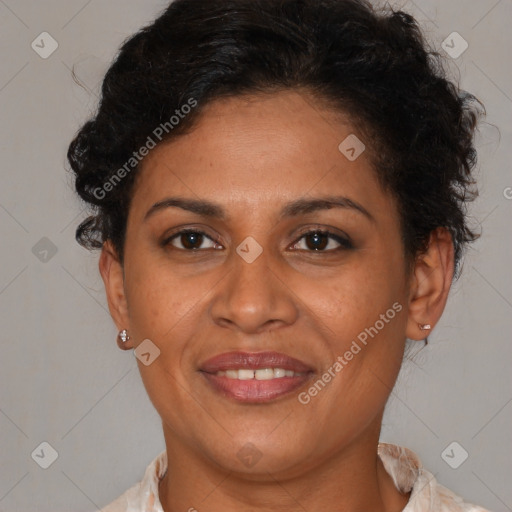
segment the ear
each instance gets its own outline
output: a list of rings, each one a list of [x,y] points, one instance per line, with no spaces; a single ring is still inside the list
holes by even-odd
[[[103,245],[99,261],[99,270],[104,283],[110,313],[118,329],[118,330],[127,329],[129,333],[129,319],[127,303],[124,287],[124,271],[116,251],[109,239]],[[132,343],[129,339],[124,345],[129,349]]]
[[[423,340],[431,332],[419,329],[419,324],[430,324],[433,328],[443,313],[454,274],[454,248],[452,238],[449,230],[440,226],[431,233],[427,250],[417,257],[414,267],[409,298],[409,308],[406,335],[410,340]]]

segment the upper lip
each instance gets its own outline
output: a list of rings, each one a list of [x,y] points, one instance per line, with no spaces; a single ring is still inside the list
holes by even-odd
[[[304,373],[314,371],[311,367],[305,363],[299,360],[285,354],[271,351],[261,352],[244,352],[236,351],[234,352],[222,353],[207,360],[200,366],[200,370],[209,373],[213,373],[233,369],[249,369],[278,368],[289,370],[299,373]]]

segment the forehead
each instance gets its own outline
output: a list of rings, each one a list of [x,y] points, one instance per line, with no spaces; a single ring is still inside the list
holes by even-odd
[[[285,90],[279,93],[228,98],[214,101],[206,106],[190,131],[161,144],[151,151],[142,163],[133,200],[134,215],[139,217],[155,202],[169,195],[212,199],[229,207],[258,208],[271,208],[298,196],[336,194],[348,196],[361,203],[372,203],[374,208],[389,208],[391,200],[381,189],[366,150],[352,160],[353,153],[346,153],[347,146],[354,146],[358,153],[367,143],[345,115],[327,109],[308,94]]]

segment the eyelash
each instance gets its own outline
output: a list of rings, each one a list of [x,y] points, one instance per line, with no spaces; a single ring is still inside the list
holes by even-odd
[[[350,239],[333,233],[327,230],[318,228],[304,232],[300,236],[293,244],[293,246],[297,245],[302,239],[309,235],[317,234],[326,235],[341,245],[334,249],[324,250],[326,249],[318,250],[309,250],[299,249],[303,251],[313,253],[333,253],[342,250],[353,249],[354,247]],[[162,247],[166,247],[171,244],[172,240],[186,234],[194,234],[201,235],[220,245],[218,241],[213,239],[203,231],[191,229],[190,228],[181,230],[166,238],[162,243]],[[205,249],[182,249],[173,246],[173,249],[175,249],[187,252],[198,252]]]

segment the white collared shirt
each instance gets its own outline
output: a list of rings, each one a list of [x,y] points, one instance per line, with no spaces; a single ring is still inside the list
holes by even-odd
[[[489,512],[485,509],[467,502],[438,483],[432,474],[423,468],[419,458],[409,449],[386,443],[379,443],[378,454],[381,459],[386,470],[392,478],[397,489],[405,494],[411,492],[410,500],[402,512]],[[158,486],[159,480],[165,475],[167,468],[167,454],[164,450],[147,466],[143,479],[130,488],[114,501],[101,510],[101,512],[164,512],[159,499]]]

